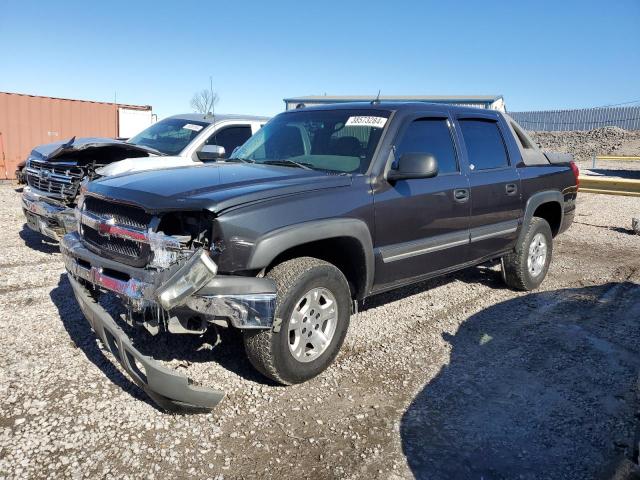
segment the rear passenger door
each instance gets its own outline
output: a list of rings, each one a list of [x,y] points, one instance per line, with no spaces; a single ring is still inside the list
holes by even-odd
[[[471,195],[470,238],[470,256],[474,261],[512,248],[515,243],[519,220],[522,214],[520,179],[516,169],[509,157],[505,137],[508,133],[496,114],[477,113],[457,116],[458,133],[465,150],[468,166]]]

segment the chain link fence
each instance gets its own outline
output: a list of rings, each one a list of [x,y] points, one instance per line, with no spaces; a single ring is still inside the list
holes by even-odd
[[[640,105],[632,106],[594,108],[590,109],[534,111],[522,112],[508,112],[524,129],[532,131],[555,131],[590,130],[607,126],[613,126],[628,130],[640,130]]]

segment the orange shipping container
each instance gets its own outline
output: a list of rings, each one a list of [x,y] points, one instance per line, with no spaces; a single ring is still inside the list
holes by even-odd
[[[74,136],[81,137],[117,137],[119,129],[118,120],[118,112],[120,108],[139,110],[151,110],[151,106],[142,106],[36,96],[21,94],[0,92],[0,178],[6,179],[15,178],[15,169],[20,162],[26,159],[31,150],[37,145],[69,139]]]

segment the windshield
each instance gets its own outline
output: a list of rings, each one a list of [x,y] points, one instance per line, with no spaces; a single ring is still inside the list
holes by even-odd
[[[172,118],[168,118],[158,122],[147,128],[137,135],[128,140],[128,143],[150,147],[162,153],[169,155],[177,155],[190,143],[194,140],[205,127],[210,124],[198,121]]]
[[[381,110],[339,109],[341,110],[315,110],[287,112],[279,115],[269,122],[232,155],[231,160],[236,159],[258,163],[277,164],[345,173],[365,173],[381,136],[390,112]]]

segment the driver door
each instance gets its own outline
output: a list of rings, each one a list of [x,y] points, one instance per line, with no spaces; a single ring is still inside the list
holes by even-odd
[[[407,122],[399,131],[394,145],[396,162],[405,153],[430,153],[438,160],[439,172],[437,176],[430,178],[398,180],[393,183],[381,178],[381,184],[374,192],[376,264],[374,290],[385,290],[449,268],[468,261],[469,252],[470,191],[468,178],[461,168],[459,152],[447,113],[431,113],[409,118]]]

